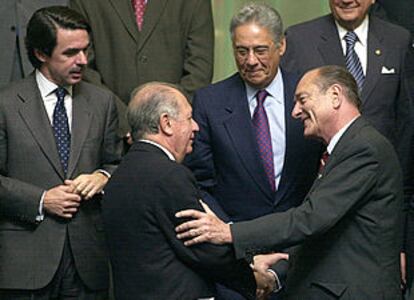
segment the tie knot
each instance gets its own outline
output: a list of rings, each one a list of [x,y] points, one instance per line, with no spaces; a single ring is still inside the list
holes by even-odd
[[[257,98],[258,105],[263,105],[263,104],[265,100],[268,95],[268,92],[265,90],[259,90],[256,95],[256,100]]]
[[[57,95],[58,102],[62,102],[64,100],[66,93],[67,93],[65,88],[61,87],[58,87],[55,91],[56,97]]]
[[[347,32],[344,38],[347,45],[350,46],[354,46],[356,42],[358,39],[357,34],[356,36],[355,32],[351,31],[349,32]]]

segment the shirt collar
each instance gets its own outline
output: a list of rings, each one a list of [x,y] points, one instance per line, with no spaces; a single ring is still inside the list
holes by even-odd
[[[369,19],[368,14],[364,19],[362,23],[357,28],[353,30],[356,35],[357,35],[358,39],[359,42],[365,47],[367,46],[368,32],[369,23]],[[348,30],[343,27],[335,20],[336,25],[339,35],[341,41],[345,39],[344,38]]]
[[[55,91],[58,87],[59,86],[52,82],[48,79],[47,79],[37,68],[35,73],[36,79],[36,81],[40,91],[42,98],[43,99],[55,92]],[[71,86],[64,86],[68,94],[72,95],[73,87]]]
[[[275,99],[278,103],[282,104],[284,103],[283,94],[284,96],[283,89],[283,79],[281,70],[278,67],[277,73],[275,77],[272,81],[265,89],[268,93],[271,98]],[[254,88],[245,83],[246,89],[247,98],[249,103],[252,101],[256,101],[255,97],[259,89]]]
[[[159,148],[160,149],[167,155],[170,160],[175,161],[176,161],[175,157],[173,156],[171,152],[166,149],[166,148],[155,142],[150,140],[145,139],[141,139],[138,141],[150,144]]]
[[[332,138],[329,143],[327,147],[327,151],[329,154],[330,155],[335,147],[339,140],[345,132],[349,127],[358,117],[355,117],[337,132]]]

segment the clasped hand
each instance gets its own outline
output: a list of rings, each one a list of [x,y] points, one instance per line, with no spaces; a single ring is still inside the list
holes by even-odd
[[[97,193],[101,192],[108,180],[107,176],[99,172],[95,172],[91,174],[82,174],[72,180],[65,180],[64,184],[56,186],[45,192],[43,206],[46,212],[65,218],[71,219],[76,212],[77,212],[82,200],[89,200]]]

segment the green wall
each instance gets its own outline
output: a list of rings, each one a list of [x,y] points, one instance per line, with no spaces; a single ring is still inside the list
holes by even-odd
[[[228,28],[232,17],[243,4],[250,2],[255,2],[266,3],[276,8],[282,16],[285,28],[291,25],[298,23],[320,16],[329,12],[329,7],[328,0],[275,0],[259,1],[237,0],[212,0],[215,29],[215,61],[213,82],[223,79],[227,77],[236,71],[232,51],[230,36]]]

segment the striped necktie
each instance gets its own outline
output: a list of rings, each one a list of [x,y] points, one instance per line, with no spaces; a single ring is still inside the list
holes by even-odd
[[[360,90],[361,90],[364,83],[365,78],[361,64],[358,56],[354,49],[355,45],[355,44],[358,39],[357,35],[352,31],[348,32],[347,32],[344,38],[346,43],[346,53],[345,58],[346,66],[349,72],[352,74],[356,81]]]

